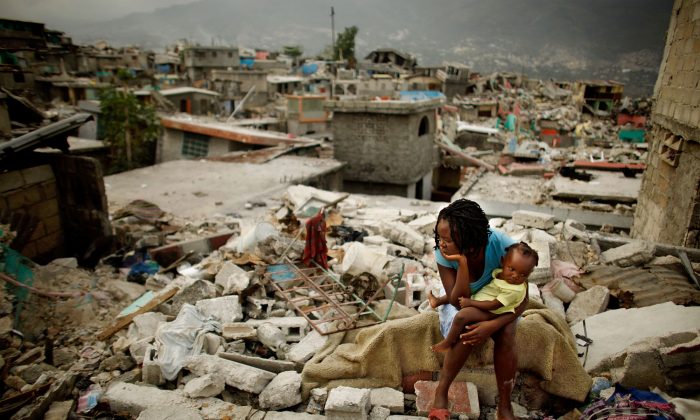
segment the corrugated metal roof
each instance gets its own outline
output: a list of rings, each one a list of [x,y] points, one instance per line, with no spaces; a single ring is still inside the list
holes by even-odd
[[[694,304],[700,304],[700,292],[690,282],[681,264],[653,266],[644,268],[631,267],[623,268],[612,266],[598,266],[593,268],[591,272],[581,276],[578,280],[586,289],[596,285],[602,285],[609,288],[612,295],[618,298],[621,307],[626,308],[651,306],[659,303],[670,302],[683,305]]]

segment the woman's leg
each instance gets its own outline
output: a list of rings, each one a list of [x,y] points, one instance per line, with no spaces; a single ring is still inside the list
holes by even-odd
[[[454,379],[464,364],[471,351],[472,346],[463,344],[461,341],[457,341],[446,354],[440,376],[439,382],[435,392],[435,397],[433,407],[438,408],[447,408],[448,402],[448,394],[449,388]]]
[[[511,399],[517,367],[517,355],[515,345],[515,334],[517,321],[508,324],[493,334],[492,337],[494,341],[494,362],[499,399],[498,404],[498,420],[505,419],[510,420],[515,419],[512,409]]]

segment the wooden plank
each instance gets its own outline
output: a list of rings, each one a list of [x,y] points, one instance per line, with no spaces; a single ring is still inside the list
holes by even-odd
[[[97,340],[104,340],[110,337],[123,328],[130,324],[136,316],[151,311],[174,296],[179,290],[179,288],[173,288],[164,294],[156,297],[139,309],[132,313],[120,319],[110,326],[102,330],[97,336]]]

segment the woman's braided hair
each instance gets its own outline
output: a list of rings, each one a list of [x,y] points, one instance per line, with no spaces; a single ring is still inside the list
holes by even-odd
[[[486,246],[488,242],[488,238],[491,233],[489,226],[488,220],[484,212],[476,202],[466,199],[460,199],[455,201],[440,211],[438,217],[438,221],[434,229],[435,241],[435,249],[439,248],[439,237],[437,229],[437,225],[441,219],[449,223],[452,239],[460,253],[464,255],[469,255],[479,251]]]

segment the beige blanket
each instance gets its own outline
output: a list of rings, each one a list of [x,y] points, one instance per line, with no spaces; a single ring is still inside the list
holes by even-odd
[[[332,335],[325,346],[305,365],[302,374],[302,392],[305,399],[312,388],[345,386],[371,388],[400,386],[403,377],[423,371],[440,371],[442,356],[432,352],[429,347],[441,340],[437,313],[420,314],[395,303],[388,321],[382,324]],[[541,387],[548,393],[582,402],[586,397],[591,385],[591,379],[578,360],[574,338],[564,319],[547,309],[529,309],[523,313],[523,319],[518,322],[516,336],[519,369],[531,371],[542,378]],[[476,347],[465,365],[470,366],[492,364],[492,340]]]

